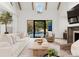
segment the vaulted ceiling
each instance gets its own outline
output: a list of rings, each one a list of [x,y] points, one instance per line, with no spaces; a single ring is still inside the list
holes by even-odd
[[[34,4],[38,2],[1,2],[0,5],[0,11],[4,10],[3,9],[8,11],[13,12],[11,11],[15,12],[15,10],[20,11],[25,11],[23,12],[29,11],[27,12],[34,11],[35,11],[35,5]],[[64,6],[66,7],[69,6],[69,7],[73,6],[74,3],[69,2],[71,3],[68,2],[68,3],[61,2],[63,3],[59,2],[41,2],[43,3],[47,3],[45,5],[45,9],[48,9],[45,11],[52,11],[53,12],[60,9],[61,8],[61,4],[64,4],[68,6]],[[68,4],[69,4],[70,5],[68,5]]]
[[[25,11],[30,10],[36,9],[35,8],[35,4],[36,2],[14,2],[12,3],[13,2],[10,3],[13,7],[14,3],[16,4],[16,8],[20,9],[21,10],[27,10]],[[53,12],[53,10],[57,10],[59,3],[60,2],[42,2],[45,3],[45,9],[50,10],[50,8]]]
[[[12,13],[12,11],[15,12],[15,10],[20,11],[26,11],[24,12],[28,11],[28,12],[32,11],[36,11],[35,8],[35,3],[38,3],[36,2],[4,2],[6,3],[2,2],[4,3],[0,4],[1,5],[0,8],[1,11],[4,9],[9,11],[9,9]],[[60,3],[58,2],[41,2],[45,4],[45,9],[46,11],[50,11],[54,12],[55,10],[59,9],[60,5]]]

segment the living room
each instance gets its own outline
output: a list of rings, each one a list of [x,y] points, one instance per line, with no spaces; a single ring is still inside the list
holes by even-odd
[[[73,35],[73,31],[74,29],[74,34],[77,33],[78,33],[78,28],[72,28],[74,25],[75,27],[79,25],[78,23],[70,24],[69,21],[70,17],[69,15],[71,14],[69,14],[72,8],[75,8],[78,4],[78,2],[1,2],[0,5],[0,23],[1,21],[0,28],[0,47],[1,45],[0,50],[0,57],[19,57],[17,56],[22,57],[47,57],[48,55],[48,51],[53,49],[53,51],[55,51],[52,56],[61,57],[68,57],[79,56],[79,54],[75,52],[78,52],[76,51],[78,50],[74,51],[73,47],[75,48],[76,41],[75,40],[75,44],[72,39],[75,38],[73,37],[72,33]],[[4,19],[6,14],[10,16],[8,17],[11,18],[7,21]],[[72,36],[73,38],[72,37],[71,39],[71,34]],[[70,36],[68,36],[69,34]],[[13,20],[10,20],[11,19]],[[30,33],[32,34],[29,34]],[[33,36],[30,36],[31,35]],[[78,37],[77,38],[78,40]],[[8,42],[10,43],[7,43]],[[58,54],[55,54],[56,53]]]

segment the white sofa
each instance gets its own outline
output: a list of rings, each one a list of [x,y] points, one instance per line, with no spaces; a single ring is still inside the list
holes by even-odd
[[[72,44],[71,48],[71,52],[73,56],[78,56],[79,58],[79,40],[78,40]]]
[[[22,51],[25,47],[26,46],[28,45],[29,37],[20,38],[18,35],[12,34],[0,34],[0,57],[14,57],[19,56]]]

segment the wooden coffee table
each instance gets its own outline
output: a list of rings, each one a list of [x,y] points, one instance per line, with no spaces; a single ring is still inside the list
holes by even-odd
[[[46,54],[47,54],[48,49],[33,49],[33,56],[38,57],[42,57]]]
[[[36,42],[35,41],[32,45],[31,49],[33,52],[33,56],[37,57],[41,57],[45,55],[46,53],[47,55],[48,47],[49,46],[44,46],[46,47],[42,46],[42,43],[41,45]]]

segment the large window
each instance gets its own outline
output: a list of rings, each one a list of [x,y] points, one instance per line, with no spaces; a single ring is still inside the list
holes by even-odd
[[[28,20],[27,23],[27,31],[29,36],[32,37],[33,37],[33,20]]]
[[[47,31],[52,31],[52,20],[28,20],[27,23],[27,31],[29,36],[33,38],[33,37],[36,38],[41,37],[45,37]]]
[[[39,2],[37,3],[36,4],[36,10],[38,13],[42,13],[44,10],[44,3]]]

